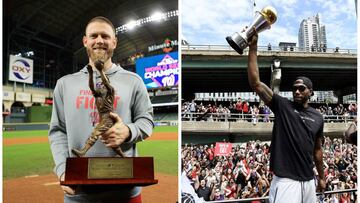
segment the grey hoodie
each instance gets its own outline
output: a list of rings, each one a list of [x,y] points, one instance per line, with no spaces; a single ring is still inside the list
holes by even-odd
[[[99,118],[91,91],[88,85],[89,74],[86,67],[76,73],[64,76],[57,81],[53,96],[54,100],[49,135],[50,146],[55,163],[54,171],[59,178],[65,171],[65,166],[66,158],[76,156],[70,151],[73,149],[81,149],[90,135]],[[131,137],[130,141],[122,144],[121,147],[125,155],[129,157],[137,156],[136,142],[144,140],[151,135],[154,126],[153,119],[153,111],[149,97],[145,86],[141,78],[137,75],[113,64],[105,73],[109,78],[110,84],[114,87],[115,91],[114,112],[118,114],[123,121],[129,128],[131,132]],[[86,154],[87,157],[114,157],[116,155],[112,149],[106,147],[103,143],[98,140]],[[130,197],[135,196],[140,193],[140,188],[136,187],[134,188],[128,188],[128,192],[121,191],[121,197]],[[99,73],[94,71],[95,84],[101,81]]]

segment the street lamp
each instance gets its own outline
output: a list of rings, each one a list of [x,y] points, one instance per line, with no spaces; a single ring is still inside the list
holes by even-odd
[[[273,60],[273,64],[275,68],[279,68],[281,63],[280,59],[277,58]]]
[[[281,69],[280,67],[281,63],[280,59],[276,58],[274,60],[273,58],[273,63],[271,65],[271,81],[270,86],[274,93],[278,93],[279,91],[281,79]]]

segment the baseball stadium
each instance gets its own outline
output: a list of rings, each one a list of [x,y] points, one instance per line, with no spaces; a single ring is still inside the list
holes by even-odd
[[[33,1],[15,0],[13,1],[4,1],[3,42],[3,159],[3,202],[11,203],[28,202],[64,202],[64,195],[58,179],[54,172],[54,163],[49,142],[49,127],[53,106],[54,89],[58,79],[64,76],[77,72],[85,66],[88,62],[87,50],[83,46],[82,40],[87,22],[95,16],[104,16],[112,21],[118,41],[112,57],[112,61],[126,70],[137,73],[144,83],[153,107],[155,127],[151,136],[144,141],[136,143],[139,157],[154,157],[154,178],[159,182],[154,185],[142,187],[142,202],[176,202],[178,198],[178,85],[179,68],[178,63],[178,4],[177,0],[133,1],[119,1],[115,0],[103,1],[98,0],[88,1],[41,1]],[[78,104],[88,106],[94,109],[94,100],[87,97],[79,98]],[[95,119],[96,115],[90,115],[91,119]]]
[[[228,45],[199,45],[183,42],[182,51],[182,93],[181,116],[182,121],[181,160],[181,193],[183,202],[269,202],[269,193],[272,174],[269,170],[269,162],[272,131],[274,123],[274,114],[250,87],[248,80],[248,48],[244,49],[244,54],[240,55]],[[279,46],[258,46],[257,56],[260,79],[269,87],[283,97],[293,100],[293,95],[291,87],[298,76],[310,77],[313,82],[314,94],[310,99],[310,106],[320,112],[324,119],[324,140],[322,145],[324,169],[326,184],[325,192],[316,194],[319,202],[355,202],[357,198],[357,146],[344,140],[344,134],[356,119],[357,111],[357,50],[333,48],[310,50],[302,50],[293,43],[280,43]]]

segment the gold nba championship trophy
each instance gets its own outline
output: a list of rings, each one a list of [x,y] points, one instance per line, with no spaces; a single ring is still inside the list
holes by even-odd
[[[87,67],[89,74],[89,86],[95,99],[95,103],[99,113],[100,121],[94,129],[82,149],[72,149],[72,151],[77,157],[66,158],[65,180],[60,183],[64,185],[124,185],[143,186],[155,184],[159,181],[154,178],[154,172],[153,157],[125,157],[120,147],[111,148],[119,157],[84,157],[87,151],[93,146],[100,136],[101,136],[114,125],[114,121],[109,114],[114,111],[113,104],[114,104],[115,90],[110,84],[109,80],[103,71],[103,62],[99,61],[94,62],[96,68],[100,73],[102,84],[98,89],[94,87],[92,66],[88,65]]]
[[[226,39],[230,46],[241,55],[243,54],[243,50],[248,46],[248,39],[252,37],[255,33],[255,29],[257,33],[259,33],[266,29],[270,29],[271,25],[277,20],[277,13],[276,11],[273,7],[269,6],[265,6],[261,11],[257,11],[256,14],[255,18],[252,24],[247,27],[244,32],[240,32],[240,34],[237,32],[230,36],[226,37]]]

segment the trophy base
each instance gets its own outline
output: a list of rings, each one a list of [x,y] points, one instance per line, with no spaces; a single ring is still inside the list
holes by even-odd
[[[242,36],[237,33],[235,33],[231,36],[226,37],[226,39],[229,45],[237,52],[241,55],[243,54],[243,51],[248,45],[246,41]]]
[[[72,158],[67,158],[66,163],[65,180],[60,182],[60,184],[69,186],[74,185],[121,185],[144,186],[152,185],[158,183],[158,180],[154,179],[154,174],[153,157],[128,157],[124,158],[116,157],[74,157]]]

